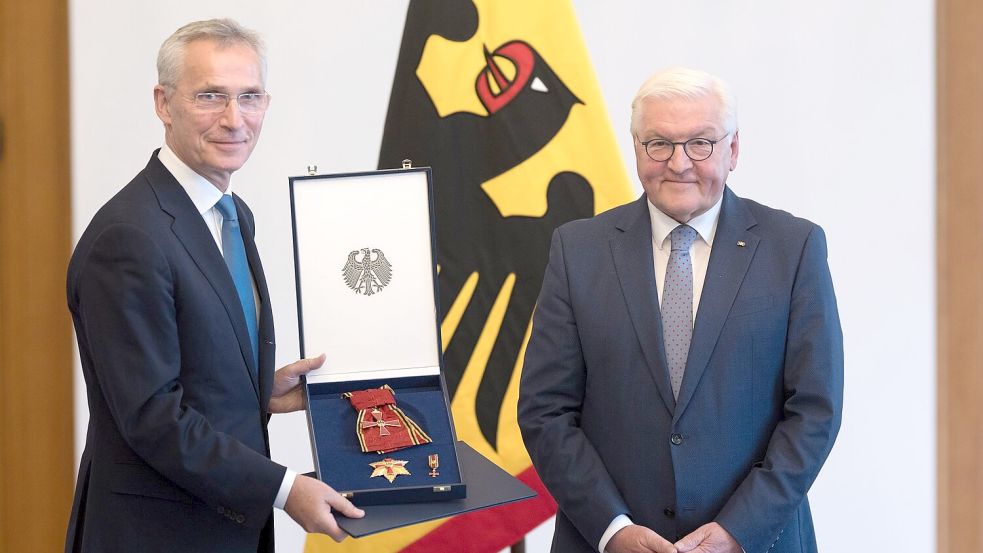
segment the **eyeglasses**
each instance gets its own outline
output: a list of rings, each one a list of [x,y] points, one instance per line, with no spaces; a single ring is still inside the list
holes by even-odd
[[[714,145],[722,140],[731,133],[728,132],[716,140],[712,140],[705,138],[693,138],[683,142],[674,142],[661,138],[657,138],[644,142],[639,141],[645,150],[647,155],[654,161],[659,162],[664,162],[669,160],[674,154],[676,146],[682,146],[685,154],[693,161],[702,161],[707,159],[712,155]]]
[[[230,101],[234,98],[241,112],[248,114],[258,114],[264,112],[268,107],[271,95],[268,93],[258,93],[252,92],[242,93],[233,97],[226,93],[208,92],[202,92],[196,94],[193,99],[194,106],[197,110],[207,113],[218,113],[224,111],[227,107]]]

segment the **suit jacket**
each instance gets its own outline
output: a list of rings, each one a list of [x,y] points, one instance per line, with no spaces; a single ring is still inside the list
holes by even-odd
[[[843,372],[842,337],[828,265],[824,232],[813,223],[738,197],[726,187],[678,400],[674,400],[668,375],[654,271],[651,225],[645,197],[587,220],[571,222],[554,231],[548,265],[525,358],[519,398],[519,423],[533,463],[559,506],[552,550],[559,552],[595,551],[603,531],[619,513],[673,541],[710,521],[717,521],[749,552],[816,552],[815,536],[806,494],[832,447],[841,419]]]
[[[67,291],[87,390],[89,421],[66,543],[66,551],[272,551],[272,506],[286,469],[270,460],[267,423],[275,354],[273,320],[266,282],[254,240],[254,218],[245,203],[235,198],[245,246],[259,298],[259,367],[255,366],[244,316],[230,273],[208,228],[186,192],[158,160],[155,152],[145,169],[98,212],[77,244],[68,269]]]

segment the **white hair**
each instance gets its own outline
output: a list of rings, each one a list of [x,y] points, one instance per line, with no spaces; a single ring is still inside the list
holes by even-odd
[[[180,78],[183,67],[186,45],[199,40],[213,40],[222,48],[237,44],[247,45],[255,52],[260,61],[261,78],[265,84],[266,60],[265,45],[259,33],[245,28],[232,19],[223,18],[192,22],[181,27],[162,43],[157,57],[158,83],[173,88]]]
[[[737,128],[736,100],[728,84],[718,77],[702,71],[681,67],[671,67],[659,71],[647,79],[641,86],[631,104],[631,131],[636,134],[639,129],[642,105],[647,98],[667,100],[682,99],[692,100],[702,99],[708,96],[716,97],[720,101],[722,119],[720,122],[726,132],[734,132]]]

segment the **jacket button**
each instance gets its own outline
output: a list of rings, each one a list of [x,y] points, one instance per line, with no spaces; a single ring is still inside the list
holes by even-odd
[[[674,518],[676,513],[675,512],[672,508],[668,507],[664,509],[664,513],[666,517],[670,518]]]
[[[683,437],[678,433],[673,433],[671,436],[670,440],[673,445],[680,445],[683,441]]]

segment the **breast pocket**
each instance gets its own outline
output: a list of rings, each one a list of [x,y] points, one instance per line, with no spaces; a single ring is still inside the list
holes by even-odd
[[[764,295],[747,298],[738,298],[733,305],[727,318],[740,317],[767,310],[775,307],[779,304],[775,295]]]

